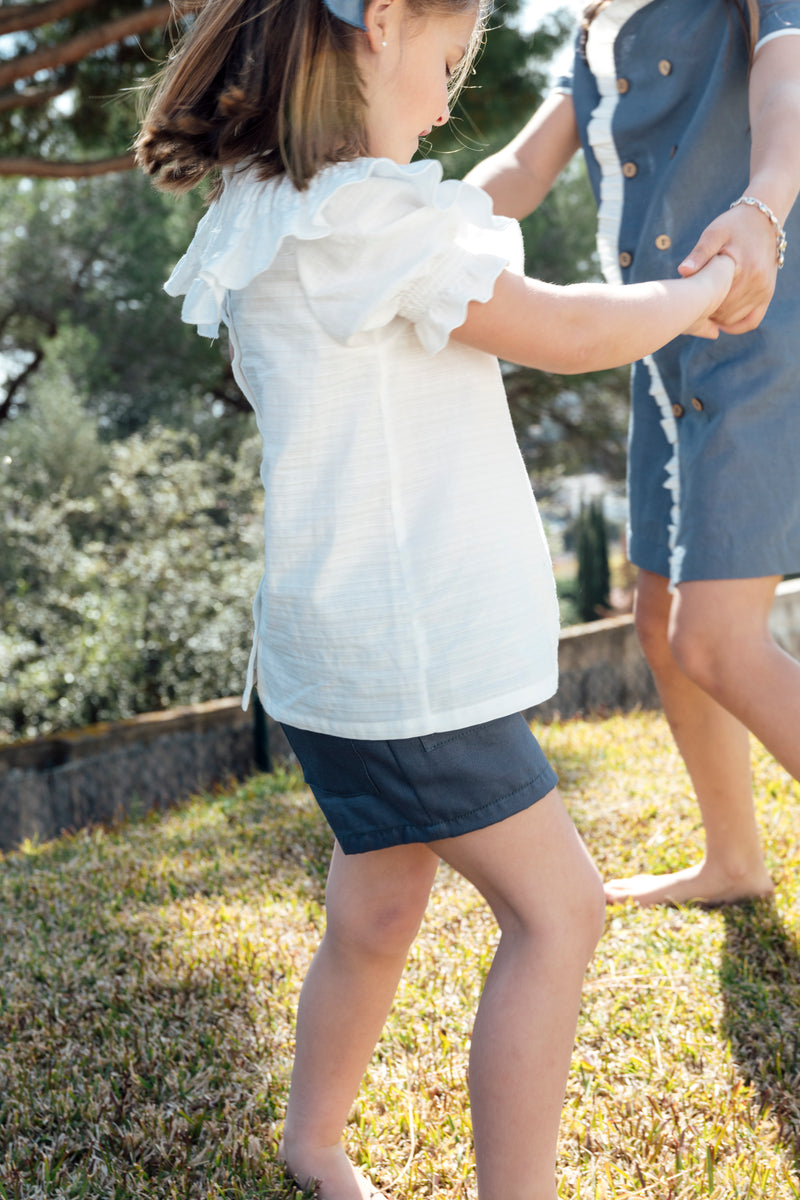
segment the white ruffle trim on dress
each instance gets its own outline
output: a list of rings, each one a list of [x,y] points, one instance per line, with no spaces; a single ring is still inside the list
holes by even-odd
[[[473,185],[455,180],[442,181],[441,165],[434,160],[401,165],[390,160],[364,158],[322,169],[305,191],[298,191],[286,177],[261,182],[251,170],[226,172],[224,189],[197,226],[194,239],[164,287],[171,296],[185,295],[181,317],[205,336],[214,338],[225,315],[227,292],[240,290],[269,268],[286,238],[297,238],[300,282],[317,319],[330,336],[343,343],[381,327],[400,314],[413,323],[422,346],[433,354],[445,344],[451,331],[465,321],[469,302],[490,300],[498,275],[506,268],[522,271],[522,242],[517,222],[494,216],[489,195]]]
[[[622,25],[636,12],[652,0],[617,0],[597,16],[590,26],[586,50],[588,63],[597,85],[601,98],[587,127],[587,137],[601,171],[600,195],[598,210],[598,250],[602,269],[608,282],[621,283],[622,279],[618,259],[624,192],[624,179],[612,131],[612,120],[621,95],[618,90],[615,57],[615,43]]]
[[[678,428],[671,401],[654,358],[651,354],[642,361],[649,371],[650,393],[658,405],[661,416],[660,423],[668,443],[673,447],[673,453],[665,468],[667,478],[663,485],[671,494],[670,518],[668,528],[668,543],[670,555],[670,591],[674,589],[680,581],[681,571],[685,548],[676,546],[680,516],[680,482]]]
[[[622,26],[640,9],[652,0],[615,0],[614,4],[603,10],[591,25],[587,45],[587,58],[601,97],[587,128],[587,136],[601,171],[598,217],[598,250],[604,277],[611,283],[622,283],[619,261],[619,245],[624,199],[624,177],[612,130],[613,119],[620,96],[617,86],[615,43]],[[661,426],[673,453],[665,468],[667,477],[664,486],[671,494],[668,540],[670,555],[670,587],[674,588],[680,580],[684,549],[676,545],[680,515],[680,486],[678,430],[670,399],[652,354],[643,360],[649,374],[651,395],[658,405],[661,416]]]

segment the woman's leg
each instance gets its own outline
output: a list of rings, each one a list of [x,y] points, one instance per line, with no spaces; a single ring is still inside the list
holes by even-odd
[[[639,572],[635,613],[637,630],[646,658],[654,674],[664,711],[696,792],[706,836],[706,852],[702,862],[678,872],[610,880],[605,887],[609,901],[633,898],[643,905],[694,900],[721,903],[769,893],[773,888],[764,862],[754,813],[750,767],[750,747],[747,727],[722,700],[684,671],[689,655],[688,616],[696,612],[696,601],[707,584],[682,584],[674,600],[665,578],[646,571]],[[741,684],[746,690],[748,677],[739,660],[738,623],[733,614],[714,607],[713,596],[711,607],[703,601],[709,645],[702,658],[716,645],[734,675],[741,670]],[[756,641],[763,641],[774,582],[770,589],[762,586],[756,606],[748,592],[734,606],[746,623],[762,630]],[[712,682],[707,671],[702,678],[705,684]],[[766,581],[743,581],[763,585]]]
[[[604,903],[601,880],[555,789],[532,807],[485,829],[434,844],[436,851],[479,889],[490,905],[501,929],[500,941],[481,997],[472,1037],[469,1077],[479,1200],[555,1200],[556,1145],[586,966],[603,929]]]
[[[674,656],[684,673],[741,721],[794,778],[800,780],[800,664],[776,645],[769,629],[769,617],[780,576],[762,578],[689,582],[681,585],[673,605],[670,640]]]
[[[297,1016],[296,1052],[280,1154],[294,1176],[303,1184],[312,1179],[320,1180],[318,1200],[360,1200],[376,1193],[347,1159],[341,1140],[346,1121],[389,1010],[412,942],[422,920],[439,859],[427,846],[418,844],[347,856],[335,845],[328,882],[326,931],[302,987]]]

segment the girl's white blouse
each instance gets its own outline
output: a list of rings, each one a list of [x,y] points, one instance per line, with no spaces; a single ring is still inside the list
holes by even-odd
[[[259,182],[251,170],[228,174],[222,194],[205,215],[190,247],[165,286],[170,295],[185,294],[183,318],[213,338],[221,320],[229,327],[235,377],[255,412],[263,443],[266,568],[254,602],[255,635],[244,705],[255,677],[264,707],[275,719],[313,731],[357,738],[398,738],[454,729],[509,714],[546,699],[557,687],[558,610],[548,549],[512,426],[496,358],[449,340],[471,301],[487,301],[503,268],[522,270],[522,245],[517,223],[494,217],[488,197],[472,185],[442,179],[438,162],[401,165],[382,159],[362,159],[324,169],[302,193],[284,179]]]

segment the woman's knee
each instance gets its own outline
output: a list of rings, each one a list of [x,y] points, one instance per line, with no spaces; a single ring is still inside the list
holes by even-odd
[[[681,672],[694,683],[707,692],[713,692],[720,679],[721,657],[717,638],[713,630],[701,623],[688,618],[686,614],[672,623],[669,633],[669,644],[672,655]],[[730,653],[730,643],[723,651],[723,657]]]
[[[773,644],[768,624],[770,607],[774,585],[772,579],[700,581],[680,585],[670,621],[669,641],[672,654],[681,671],[702,689],[713,695],[724,695],[741,677],[748,664],[756,664]]]
[[[649,577],[641,572],[634,605],[634,622],[639,642],[648,663],[654,671],[669,664],[672,658],[669,642],[670,597],[667,588],[667,581],[657,577]]]

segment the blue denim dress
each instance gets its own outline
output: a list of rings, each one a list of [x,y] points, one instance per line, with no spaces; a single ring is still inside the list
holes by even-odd
[[[759,577],[800,571],[800,202],[785,223],[789,247],[769,311],[758,329],[740,336],[721,334],[717,342],[683,336],[633,367],[628,482],[629,508],[628,550],[633,563],[677,582],[692,580]],[[557,89],[572,92],[591,182],[599,206],[598,249],[607,280],[629,282],[672,277],[706,225],[747,190],[750,152],[746,37],[734,6],[722,0],[614,0],[591,25],[585,57],[576,51],[573,75],[559,81]],[[800,0],[762,1],[759,41],[800,32]]]

